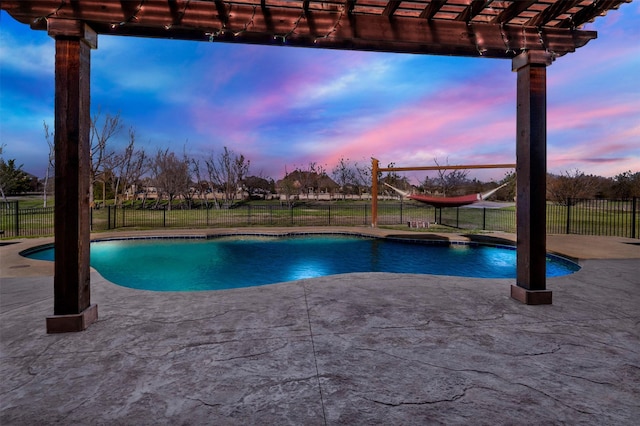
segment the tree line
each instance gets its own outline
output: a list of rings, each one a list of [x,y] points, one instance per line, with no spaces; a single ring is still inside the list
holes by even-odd
[[[217,208],[227,207],[246,198],[266,198],[274,195],[290,204],[299,199],[318,200],[324,194],[330,198],[363,197],[371,188],[372,171],[370,163],[341,158],[331,170],[314,162],[302,167],[295,167],[290,172],[285,168],[285,176],[278,180],[266,176],[250,174],[250,159],[227,148],[195,158],[183,153],[179,154],[167,148],[149,152],[139,145],[134,127],[127,128],[127,143],[123,148],[117,149],[116,138],[125,130],[120,115],[104,114],[99,109],[91,119],[90,134],[90,205],[99,207],[108,201],[117,204],[133,199],[140,201],[142,207],[157,208],[161,205],[192,208],[194,204]],[[577,170],[547,175],[547,199],[567,206],[579,199],[640,197],[640,172],[627,171],[612,178],[590,175]],[[469,170],[447,170],[445,165],[434,158],[435,165],[443,167],[434,177],[426,177],[416,185],[410,183],[408,178],[395,172],[379,173],[378,180],[404,190],[448,196],[484,191],[496,186],[496,182],[482,182],[476,179],[469,179]],[[43,194],[43,204],[46,208],[48,195],[52,193],[52,181],[54,166],[53,136],[45,122],[44,135],[49,147],[48,166],[41,181],[23,171],[14,159],[5,160],[0,146],[0,194],[5,201],[7,196],[34,191],[39,183]],[[496,194],[498,200],[514,201],[515,195],[515,173],[509,173],[497,184],[508,183],[506,187]],[[385,186],[379,185],[380,191],[394,195]]]

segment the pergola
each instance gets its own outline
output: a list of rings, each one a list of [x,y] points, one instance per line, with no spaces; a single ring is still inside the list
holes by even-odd
[[[517,76],[517,129],[516,136],[517,208],[517,277],[510,296],[526,304],[551,304],[552,296],[546,285],[546,68],[558,57],[574,51],[597,37],[597,32],[580,29],[584,24],[630,0],[521,0],[517,1],[475,0],[396,1],[392,0],[118,0],[2,0],[0,7],[16,19],[55,38],[55,244],[54,315],[47,318],[47,332],[81,331],[97,319],[97,306],[90,302],[89,243],[89,202],[90,50],[97,48],[97,34],[256,44],[510,59]]]

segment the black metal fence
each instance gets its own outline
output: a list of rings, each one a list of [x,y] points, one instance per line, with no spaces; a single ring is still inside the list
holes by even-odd
[[[635,238],[639,238],[639,231],[638,198],[627,200],[585,199],[569,199],[566,205],[551,205],[547,207],[547,232],[557,234],[581,234],[592,235],[621,236]]]
[[[0,203],[0,238],[24,236],[44,236],[53,234],[53,225],[54,207],[40,208],[20,208],[17,201],[5,203]]]
[[[248,204],[226,209],[206,208],[184,209],[146,209],[110,206],[91,210],[91,230],[96,231],[127,228],[145,229],[168,228],[195,228],[273,226],[285,227],[306,226],[365,226],[371,224],[371,206],[367,204],[331,204],[301,205],[293,207],[274,205],[256,205]],[[571,200],[567,205],[547,204],[547,232],[551,234],[574,234],[615,236],[640,238],[640,220],[638,200]],[[398,202],[378,204],[378,225],[395,225],[426,227],[437,224],[464,229],[516,232],[516,220],[515,207],[498,209],[469,207],[453,208],[435,208],[414,203]],[[54,208],[20,208],[18,202],[0,203],[0,237],[5,238],[53,235]]]

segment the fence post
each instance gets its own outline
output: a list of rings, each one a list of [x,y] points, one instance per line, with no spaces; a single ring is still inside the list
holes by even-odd
[[[365,204],[364,207],[364,220],[363,224],[366,225],[368,222],[367,217],[368,219],[368,211],[367,204]]]
[[[486,212],[487,210],[485,206],[483,209],[483,217],[482,230],[486,230]]]
[[[404,221],[403,220],[403,201],[401,197],[400,202],[400,223],[401,225]]]
[[[251,205],[249,204],[247,204],[247,226],[250,226],[251,224]]]
[[[164,206],[163,209],[163,227],[166,227],[166,206]]]
[[[568,198],[567,201],[567,207],[566,226],[566,234],[570,234],[570,220],[571,202],[572,202],[571,198]]]
[[[15,221],[14,220],[15,226],[15,235],[17,238],[20,234],[19,235],[20,230],[19,221],[20,216],[19,213],[19,201],[15,201],[14,203],[14,207]]]
[[[632,200],[632,221],[631,238],[636,238],[637,234],[636,224],[637,210],[637,197],[633,197]]]
[[[331,205],[328,205],[328,225],[331,225]]]

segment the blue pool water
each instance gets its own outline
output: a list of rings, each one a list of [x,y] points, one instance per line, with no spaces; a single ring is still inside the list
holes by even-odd
[[[270,237],[240,236],[209,239],[150,239],[100,241],[91,243],[91,264],[107,280],[126,287],[159,291],[189,291],[227,289],[254,286],[352,272],[382,272],[426,274],[492,278],[516,278],[516,252],[513,248],[468,244],[440,245],[342,235],[312,235],[304,236]],[[550,255],[547,259],[547,277],[570,274],[578,270],[579,265]],[[53,248],[32,252],[26,256],[34,259],[53,260]]]

